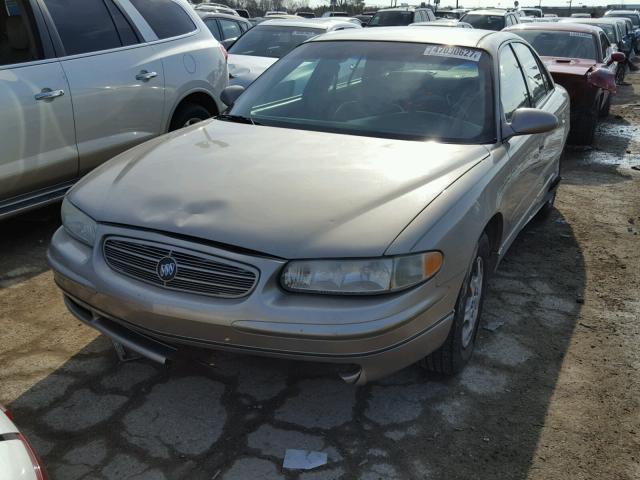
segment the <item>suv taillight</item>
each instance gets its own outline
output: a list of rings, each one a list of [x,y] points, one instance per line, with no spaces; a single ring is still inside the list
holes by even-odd
[[[228,59],[228,53],[224,46],[221,44],[219,44],[219,46],[222,52],[225,59],[225,63]]]

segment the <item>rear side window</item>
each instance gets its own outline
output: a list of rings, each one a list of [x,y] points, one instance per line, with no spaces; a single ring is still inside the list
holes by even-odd
[[[105,0],[105,3],[114,22],[117,28],[120,39],[123,46],[141,43],[136,33],[131,25],[117,6],[113,2],[113,0]]]
[[[500,77],[500,87],[501,101],[506,121],[509,122],[517,109],[523,107],[529,107],[529,101],[527,89],[519,64],[511,48],[507,46],[500,51],[499,59]]]
[[[212,18],[209,18],[204,21],[206,25],[213,35],[216,40],[220,41],[222,40],[218,27],[216,20]]]
[[[132,3],[153,30],[159,39],[164,39],[182,35],[196,30],[196,26],[188,15],[181,6],[171,0],[131,0]]]
[[[222,33],[223,40],[239,37],[242,33],[238,23],[234,21],[226,19],[221,18],[217,20],[219,21]]]
[[[520,43],[514,43],[512,45],[521,65],[523,73],[527,81],[532,99],[532,102],[534,106],[546,95],[546,87],[542,71],[541,71],[537,61],[528,47]]]
[[[72,55],[116,48],[122,46],[121,40],[111,15],[103,0],[84,0],[80,2],[73,0],[43,0],[52,18],[62,42],[67,55]]]

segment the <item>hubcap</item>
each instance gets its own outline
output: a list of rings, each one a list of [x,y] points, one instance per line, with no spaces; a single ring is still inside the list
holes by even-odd
[[[483,261],[482,257],[478,256],[475,261],[472,271],[468,289],[468,295],[465,302],[464,311],[464,318],[462,328],[462,345],[466,349],[472,341],[478,319],[482,294],[484,276],[483,273]]]
[[[202,121],[202,119],[194,117],[189,119],[185,122],[184,127],[185,127],[198,123]]]

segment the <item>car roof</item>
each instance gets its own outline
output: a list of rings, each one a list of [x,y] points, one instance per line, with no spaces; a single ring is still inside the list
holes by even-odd
[[[525,30],[535,30],[558,31],[581,33],[588,33],[597,35],[601,30],[599,27],[592,25],[580,23],[562,22],[542,22],[538,23],[528,23],[511,26],[505,29],[506,31]]]
[[[435,26],[418,28],[409,26],[398,27],[394,26],[391,27],[382,27],[334,31],[329,35],[320,35],[308,41],[368,41],[401,42],[439,44],[463,47],[480,48],[493,51],[504,41],[510,39],[522,40],[514,34],[487,30],[462,28],[444,28]]]
[[[257,26],[276,26],[299,27],[315,28],[319,29],[328,30],[336,26],[344,25],[353,28],[354,24],[350,22],[337,19],[341,17],[335,17],[336,19],[321,20],[316,18],[312,19],[306,19],[300,16],[299,19],[273,19],[262,22]]]
[[[620,19],[608,17],[601,17],[597,18],[573,18],[561,19],[559,23],[570,23],[591,24],[609,24],[613,25],[614,24],[619,23]]]
[[[500,15],[505,16],[509,12],[505,10],[497,9],[478,9],[476,10],[472,10],[466,13],[468,14],[479,15],[491,15],[498,16]]]
[[[427,9],[427,7],[417,7],[408,6],[404,7],[399,7],[385,8],[379,9],[376,13],[384,12],[389,11],[414,11],[420,9]]]
[[[240,16],[217,12],[211,11],[201,10],[197,10],[198,15],[203,19],[208,18],[223,18],[230,19],[236,21],[240,20],[246,23],[251,23],[245,18]]]

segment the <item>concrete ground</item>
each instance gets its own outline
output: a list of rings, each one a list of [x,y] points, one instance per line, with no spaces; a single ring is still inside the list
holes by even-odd
[[[463,374],[451,379],[429,377],[416,366],[359,389],[342,383],[325,366],[213,353],[194,352],[166,368],[144,361],[119,363],[108,341],[67,314],[44,259],[48,240],[58,224],[57,205],[0,224],[0,401],[11,407],[17,422],[40,452],[53,479],[319,480],[342,479],[640,479],[640,298],[640,172],[631,168],[640,164],[640,75],[629,76],[630,85],[622,87],[611,117],[601,126],[595,149],[569,149],[563,161],[563,179],[555,211],[550,219],[530,225],[519,237],[492,282],[476,353]],[[289,447],[327,452],[328,465],[305,473],[282,469],[283,454]]]

